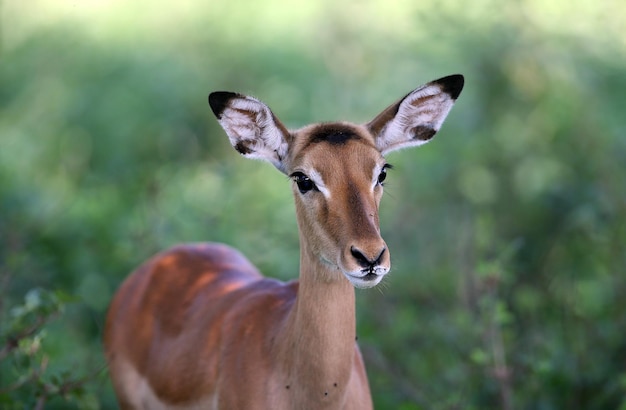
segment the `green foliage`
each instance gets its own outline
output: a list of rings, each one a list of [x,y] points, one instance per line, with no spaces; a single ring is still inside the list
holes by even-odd
[[[63,312],[64,304],[70,298],[58,292],[50,292],[40,289],[33,289],[26,294],[23,304],[12,307],[0,330],[0,370],[9,377],[0,381],[0,403],[3,409],[22,409],[26,408],[41,409],[52,402],[63,403],[65,407],[71,403],[81,409],[99,409],[97,398],[84,387],[89,378],[77,379],[73,370],[48,370],[50,358],[45,348],[46,323]]]
[[[381,227],[392,254],[393,272],[380,289],[358,293],[358,329],[377,409],[626,409],[626,301],[622,296],[626,290],[626,127],[623,114],[626,104],[626,51],[623,40],[625,8],[620,2],[476,0],[470,8],[455,1],[341,2],[326,0],[293,5],[279,1],[175,2],[157,7],[147,1],[93,2],[36,0],[1,3],[0,117],[0,346],[13,346],[0,365],[0,407],[35,408],[37,394],[50,394],[46,408],[116,408],[109,383],[89,375],[104,364],[101,341],[105,310],[116,288],[134,267],[154,253],[178,242],[219,241],[239,247],[264,273],[284,280],[298,275],[298,235],[287,180],[268,165],[241,159],[231,148],[205,102],[209,91],[225,89],[258,95],[289,126],[336,119],[366,121],[418,84],[459,71],[466,76],[466,88],[438,136],[423,148],[394,154],[381,211]],[[62,294],[76,295],[70,304]],[[60,289],[60,293],[30,289]]]

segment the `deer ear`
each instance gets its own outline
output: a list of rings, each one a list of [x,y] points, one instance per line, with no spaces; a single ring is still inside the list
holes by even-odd
[[[442,124],[460,93],[464,84],[464,77],[458,74],[442,78],[431,82],[416,89],[400,100],[386,109],[373,120],[366,125],[375,138],[377,147],[383,155],[392,151],[409,147],[421,145],[431,140]]]
[[[230,92],[214,92],[209,95],[208,101],[211,108],[235,149],[241,154],[249,158],[265,160],[270,162],[282,172],[285,172],[284,160],[287,154],[290,135],[288,131],[284,126],[273,114],[267,105],[252,97]]]

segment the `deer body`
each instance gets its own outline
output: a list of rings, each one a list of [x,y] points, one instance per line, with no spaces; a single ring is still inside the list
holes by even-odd
[[[253,98],[226,92],[212,93],[208,101],[234,147],[244,156],[267,160],[292,178],[301,245],[299,280],[286,283],[264,277],[239,252],[222,244],[193,244],[174,247],[145,262],[123,283],[113,299],[107,317],[104,340],[112,381],[122,409],[372,409],[372,400],[362,357],[356,344],[355,287],[368,288],[377,285],[390,269],[389,251],[379,232],[378,209],[388,165],[383,155],[390,151],[425,143],[436,133],[463,87],[463,77],[458,75],[436,80],[412,92],[365,125],[346,123],[315,124],[289,132],[263,103]]]

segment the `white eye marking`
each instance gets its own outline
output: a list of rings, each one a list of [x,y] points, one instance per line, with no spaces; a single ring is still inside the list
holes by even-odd
[[[372,182],[371,186],[373,190],[378,183],[378,177],[383,167],[377,164],[374,168],[373,171]]]
[[[314,182],[317,188],[326,198],[326,199],[330,199],[330,192],[326,186],[325,185],[323,180],[321,176],[316,170],[312,169],[308,172],[308,177]]]

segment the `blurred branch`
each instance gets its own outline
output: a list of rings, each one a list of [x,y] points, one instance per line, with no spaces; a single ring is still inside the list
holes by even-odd
[[[86,384],[90,382],[101,372],[107,367],[104,365],[90,374],[77,379],[64,380],[61,384],[45,383],[43,385],[43,391],[36,404],[34,409],[43,409],[46,401],[51,397],[58,396],[64,397],[81,388]]]
[[[43,356],[40,366],[34,369],[27,375],[20,378],[15,382],[5,387],[0,387],[0,394],[5,394],[17,390],[23,386],[34,382],[40,379],[45,372],[47,368],[48,364],[48,356]]]
[[[24,329],[13,335],[8,335],[5,343],[0,350],[0,361],[6,357],[14,350],[19,346],[19,341],[25,338],[29,337],[33,335],[48,321],[52,318],[51,316],[47,317],[42,316],[38,316],[34,324]]]
[[[498,319],[498,315],[497,311],[498,307],[496,301],[496,305],[491,313],[491,317],[488,330],[488,343],[491,345],[492,355],[494,361],[493,376],[497,382],[503,410],[513,410],[512,400],[511,371],[507,364],[504,342],[501,329],[502,323]]]
[[[86,384],[92,381],[98,374],[104,370],[106,366],[104,365],[92,373],[81,378],[64,380],[59,384],[47,382],[43,382],[42,378],[47,369],[49,361],[48,357],[44,356],[41,361],[41,364],[27,375],[23,376],[15,382],[5,387],[0,388],[0,394],[6,394],[17,390],[29,384],[41,384],[41,391],[34,408],[37,409],[43,409],[45,404],[49,398],[56,396],[64,397],[69,394],[81,388]]]
[[[50,358],[43,349],[43,340],[45,336],[45,327],[48,322],[63,312],[64,304],[68,296],[58,292],[52,292],[41,289],[34,289],[26,293],[23,304],[11,307],[11,321],[3,336],[4,340],[0,350],[0,361],[5,360],[9,357],[13,358],[10,365],[14,369],[17,379],[6,386],[0,386],[0,395],[8,395],[9,400],[15,400],[14,404],[36,409],[43,409],[50,398],[60,397],[67,401],[75,401],[87,403],[95,398],[86,392],[85,386],[105,369],[105,365],[101,366],[94,371],[82,377],[75,377],[74,372],[70,370],[46,374]]]

